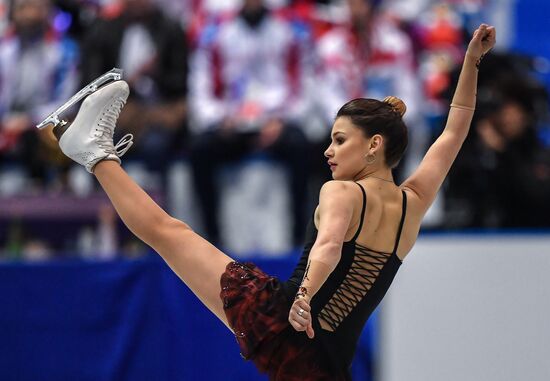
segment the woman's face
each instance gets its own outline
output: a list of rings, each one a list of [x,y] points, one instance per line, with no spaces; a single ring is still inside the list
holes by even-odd
[[[331,134],[331,143],[324,154],[328,159],[328,163],[332,172],[333,179],[338,180],[349,180],[353,179],[360,174],[367,164],[365,156],[369,153],[369,141],[358,127],[354,126],[348,117],[338,117],[334,123]]]

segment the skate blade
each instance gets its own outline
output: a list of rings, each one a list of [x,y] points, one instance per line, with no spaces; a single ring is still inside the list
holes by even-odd
[[[52,113],[46,117],[43,121],[36,126],[39,129],[43,129],[49,126],[55,127],[65,122],[61,119],[61,115],[73,106],[89,95],[95,92],[104,86],[112,82],[117,81],[122,79],[123,73],[122,69],[114,68],[91,82],[74,95],[65,103]]]

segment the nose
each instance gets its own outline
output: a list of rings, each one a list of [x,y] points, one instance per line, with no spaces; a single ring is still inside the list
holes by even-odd
[[[324,156],[327,158],[329,158],[333,156],[332,144],[330,144],[326,150],[325,149]]]

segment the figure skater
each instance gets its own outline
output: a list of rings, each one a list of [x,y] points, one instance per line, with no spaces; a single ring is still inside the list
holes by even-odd
[[[85,98],[72,125],[60,120],[55,112],[41,126],[53,124],[63,152],[94,174],[127,227],[138,237],[160,254],[169,266],[211,311],[234,333],[244,358],[252,360],[260,371],[268,374],[271,380],[350,380],[349,370],[360,333],[369,316],[384,296],[403,260],[416,241],[422,219],[434,199],[467,135],[475,107],[478,69],[482,57],[495,45],[495,27],[482,24],[474,33],[467,50],[445,129],[428,151],[417,170],[401,185],[394,184],[391,169],[397,165],[407,146],[407,131],[402,119],[406,107],[398,98],[390,97],[383,100],[355,99],[345,104],[338,112],[333,126],[331,143],[325,153],[334,179],[323,185],[318,206],[309,227],[304,252],[290,279],[284,282],[263,272],[252,263],[238,263],[199,236],[185,223],[169,216],[120,168],[120,158],[131,144],[131,136],[127,136],[115,146],[112,139],[117,119],[129,92],[127,84],[115,72],[114,81],[96,90],[93,86],[74,97]]]

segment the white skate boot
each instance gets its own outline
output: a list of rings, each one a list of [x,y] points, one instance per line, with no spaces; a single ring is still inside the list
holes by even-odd
[[[83,102],[77,115],[71,124],[59,119],[59,110],[65,110],[73,105],[75,97],[90,86],[89,85],[78,93],[59,109],[48,117],[41,125],[55,124],[53,131],[59,141],[59,145],[63,153],[78,163],[84,166],[88,172],[93,173],[94,165],[103,160],[114,160],[120,163],[120,158],[132,145],[133,136],[129,133],[121,139],[117,145],[113,145],[113,135],[117,120],[129,94],[129,88],[126,82],[118,80],[93,91]],[[58,119],[55,123],[53,119]]]

